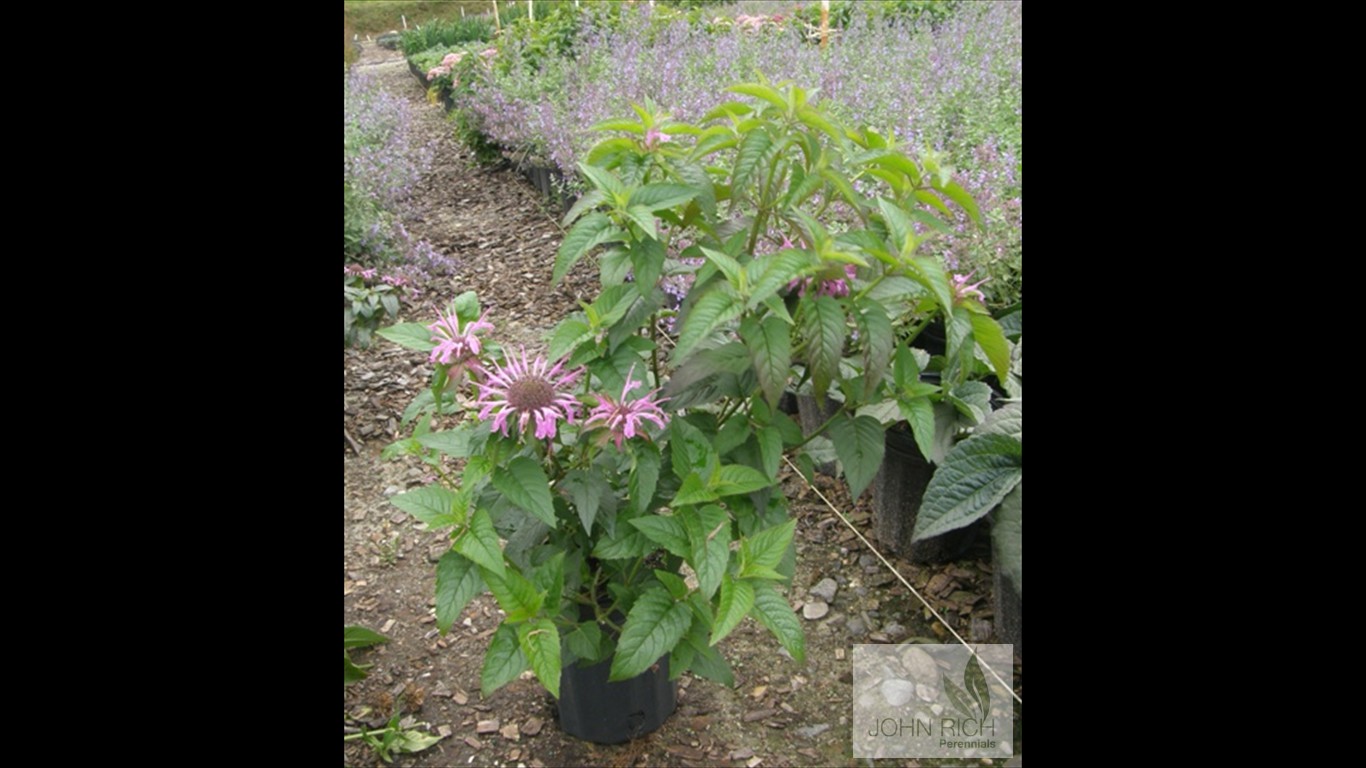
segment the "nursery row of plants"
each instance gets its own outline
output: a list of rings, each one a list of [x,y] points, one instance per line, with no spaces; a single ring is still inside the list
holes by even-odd
[[[533,20],[524,13],[488,40],[444,43],[416,51],[427,32],[404,35],[410,64],[431,90],[432,100],[447,99],[462,137],[489,161],[508,156],[557,171],[571,197],[584,187],[576,169],[598,138],[590,127],[648,102],[678,122],[693,124],[716,105],[719,88],[763,76],[770,82],[790,81],[813,92],[832,116],[854,126],[874,128],[898,146],[935,158],[977,201],[983,216],[980,229],[959,213],[949,219],[953,235],[936,245],[949,268],[989,279],[982,289],[991,308],[1008,307],[1022,295],[1022,222],[1021,3],[896,2],[832,3],[830,40],[822,47],[817,30],[819,4],[753,2],[685,8],[662,3],[655,6],[583,1],[578,8],[567,2],[551,4]],[[864,179],[854,180],[856,191],[866,192]]]

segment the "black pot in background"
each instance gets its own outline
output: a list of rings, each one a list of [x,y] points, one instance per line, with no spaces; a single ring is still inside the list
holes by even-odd
[[[676,708],[676,686],[669,678],[669,661],[667,653],[653,666],[641,675],[626,681],[608,682],[612,659],[585,668],[576,663],[562,670],[558,708],[561,725],[565,732],[580,739],[602,744],[619,744],[652,732],[660,727]]]
[[[1012,644],[1015,655],[1020,658],[1022,645],[1021,620],[1022,598],[1015,591],[1009,580],[999,568],[994,573],[994,599],[995,633],[997,642]]]
[[[827,398],[824,407],[820,406],[816,398],[810,395],[797,395],[798,414],[803,436],[809,436],[815,432],[838,410],[839,406],[834,400]],[[835,462],[823,462],[815,465],[816,472],[833,477],[835,473]]]
[[[888,549],[914,563],[941,563],[955,559],[963,554],[971,544],[979,526],[975,524],[912,544],[912,537],[919,508],[935,467],[922,456],[909,429],[899,425],[886,430],[884,459],[872,483],[874,500],[873,527],[878,540]]]

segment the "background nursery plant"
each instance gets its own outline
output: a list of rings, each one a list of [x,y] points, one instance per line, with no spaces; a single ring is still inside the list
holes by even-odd
[[[652,108],[636,107],[637,119],[607,121],[596,128],[622,135],[600,141],[577,168],[591,187],[568,214],[554,269],[557,281],[598,247],[599,296],[555,327],[545,357],[496,347],[496,325],[471,292],[460,297],[432,325],[402,324],[379,332],[392,341],[427,352],[436,368],[431,386],[408,412],[417,421],[412,438],[391,445],[385,455],[419,455],[440,477],[437,483],[395,497],[393,503],[434,528],[451,528],[452,546],[437,565],[437,624],[447,631],[473,596],[487,587],[507,615],[488,645],[481,682],[486,695],[529,669],[557,697],[563,666],[610,660],[613,681],[637,676],[663,658],[672,678],[688,670],[730,686],[735,679],[716,646],[748,615],[769,629],[794,660],[804,659],[805,638],[783,592],[794,571],[793,521],[777,484],[783,456],[809,440],[776,403],[795,385],[840,402],[826,426],[855,495],[867,486],[882,459],[882,423],[857,408],[882,401],[896,388],[939,392],[907,364],[889,378],[892,360],[934,315],[954,329],[942,365],[965,365],[980,358],[1004,380],[1010,352],[997,323],[936,257],[919,252],[949,228],[922,204],[948,215],[952,204],[977,217],[975,204],[932,155],[918,163],[877,132],[841,127],[800,88],[759,82],[729,89],[746,100],[723,103],[690,126]],[[856,182],[878,194],[868,198],[853,189]]]

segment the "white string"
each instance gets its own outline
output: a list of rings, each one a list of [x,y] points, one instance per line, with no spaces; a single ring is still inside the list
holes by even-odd
[[[784,460],[793,471],[800,477],[858,538],[892,573],[932,614],[940,623],[944,625],[956,640],[966,648],[1018,702],[1022,703],[1022,699],[1002,678],[940,615],[934,608],[858,530],[830,501],[816,486],[806,479],[788,457],[784,456]]]

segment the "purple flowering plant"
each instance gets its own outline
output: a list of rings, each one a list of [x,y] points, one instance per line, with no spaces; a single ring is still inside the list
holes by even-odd
[[[865,490],[882,459],[884,423],[860,409],[887,402],[953,402],[955,384],[987,370],[1006,377],[1010,346],[968,282],[957,283],[930,247],[946,224],[919,206],[977,211],[969,195],[931,163],[916,162],[874,132],[840,126],[800,88],[758,82],[732,86],[737,100],[718,105],[696,125],[676,121],[652,103],[635,106],[635,117],[597,124],[607,134],[577,167],[589,189],[568,213],[553,272],[557,282],[586,258],[597,264],[599,295],[554,327],[545,355],[496,347],[498,318],[483,313],[474,294],[463,295],[431,324],[402,323],[379,334],[430,356],[435,378],[404,417],[416,420],[413,436],[389,446],[388,455],[417,455],[439,475],[437,483],[394,497],[393,503],[434,528],[451,528],[452,546],[436,566],[437,628],[449,630],[474,594],[488,588],[507,616],[490,640],[481,682],[486,695],[529,669],[557,697],[563,666],[610,660],[611,680],[629,679],[662,661],[673,678],[687,670],[730,686],[735,680],[718,646],[747,616],[770,630],[792,660],[804,661],[803,631],[784,593],[795,567],[794,521],[778,483],[784,455],[800,456],[810,439],[777,404],[786,390],[798,389],[839,402],[820,432],[829,435],[855,496]],[[952,328],[947,353],[922,362],[908,346],[934,316]],[[940,384],[919,380],[921,368],[939,366]],[[877,188],[876,198],[854,192],[855,180]]]

